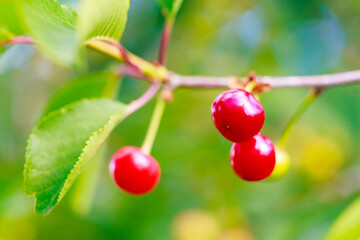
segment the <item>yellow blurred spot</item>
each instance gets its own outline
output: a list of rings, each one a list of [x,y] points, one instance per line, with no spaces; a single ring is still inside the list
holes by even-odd
[[[28,219],[24,219],[20,218],[22,219],[10,219],[4,220],[4,219],[0,221],[0,240],[4,239],[9,240],[15,240],[24,239],[29,240],[34,239],[35,231],[34,227],[33,229],[33,225]]]
[[[344,155],[342,150],[335,141],[330,138],[327,138],[319,136],[312,136],[309,141],[304,144],[300,167],[309,177],[316,181],[322,182],[328,180],[334,176],[339,170],[343,164],[344,160]]]
[[[241,228],[236,228],[232,229],[229,229],[225,230],[221,236],[220,240],[255,240],[255,238],[253,234],[249,230]]]
[[[220,236],[220,229],[219,224],[216,218],[211,214],[205,211],[201,210],[191,209],[193,210],[188,210],[180,212],[175,218],[172,225],[173,234],[176,240],[218,240]]]
[[[290,157],[288,153],[282,149],[275,147],[276,161],[275,167],[272,173],[268,179],[271,180],[277,180],[282,178],[286,175],[289,170],[290,166]]]

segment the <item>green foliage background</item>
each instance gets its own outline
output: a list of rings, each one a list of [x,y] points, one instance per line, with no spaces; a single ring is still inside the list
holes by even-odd
[[[296,125],[287,148],[292,160],[291,170],[285,178],[275,182],[246,183],[237,178],[230,168],[228,157],[231,144],[217,132],[210,119],[210,105],[220,90],[177,90],[174,102],[167,107],[152,153],[162,167],[162,176],[159,186],[149,195],[142,197],[132,197],[118,190],[110,179],[107,168],[110,157],[120,146],[131,145],[140,146],[153,108],[153,102],[131,116],[115,129],[100,153],[53,212],[45,218],[33,214],[33,198],[25,196],[23,185],[24,150],[27,136],[44,111],[50,98],[80,73],[51,62],[31,46],[12,46],[1,54],[0,65],[0,238],[13,239],[175,239],[173,226],[178,214],[190,209],[200,209],[212,215],[219,226],[218,234],[222,235],[230,229],[241,229],[252,234],[248,239],[274,240],[285,239],[323,239],[338,216],[359,195],[360,89],[358,85],[328,89],[311,107]],[[343,1],[225,0],[185,1],[175,25],[168,56],[168,68],[182,74],[225,75],[245,75],[253,69],[260,75],[320,74],[357,69],[360,63],[359,28],[360,2],[347,0]],[[127,24],[121,42],[131,51],[149,60],[156,58],[163,20],[156,1],[131,0]],[[289,117],[306,93],[305,89],[272,90],[262,95],[261,100],[266,112],[266,122],[262,132],[276,141]],[[131,79],[123,79],[116,98],[127,103],[141,94],[149,84]],[[111,68],[116,62],[96,52],[87,50],[88,70],[93,73]],[[340,229],[352,227],[348,235],[339,237],[337,229],[329,239],[357,239],[360,220],[356,218],[359,207],[350,208],[352,215],[346,224],[337,224]],[[66,1],[73,9],[78,9],[79,1]]]

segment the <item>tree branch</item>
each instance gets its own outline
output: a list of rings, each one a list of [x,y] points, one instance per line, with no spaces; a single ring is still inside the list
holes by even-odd
[[[199,76],[186,76],[173,73],[164,67],[149,62],[127,51],[128,59],[141,70],[141,73],[134,74],[134,73],[124,66],[122,74],[126,76],[129,72],[129,76],[144,80],[151,82],[155,80],[162,82],[166,82],[174,89],[183,87],[186,88],[229,88],[236,87],[243,88],[247,81],[248,77],[237,77],[233,76],[223,77]],[[360,70],[356,70],[346,72],[329,74],[306,76],[286,76],[282,77],[262,76],[258,76],[253,80],[261,87],[267,86],[271,88],[304,87],[318,87],[323,88],[360,82]],[[99,51],[121,61],[124,61],[124,57],[117,47],[110,43],[111,40],[107,39],[98,39],[87,42],[87,46]],[[8,41],[0,42],[0,46],[8,44],[33,44],[34,42],[31,38],[19,36]]]
[[[262,85],[266,85],[272,88],[301,87],[317,87],[324,88],[338,85],[342,85],[360,82],[360,70],[354,70],[356,71],[351,71],[339,73],[318,75],[306,76],[288,76],[280,77],[262,76],[258,76],[254,79],[258,84]],[[240,87],[246,83],[246,77],[238,78],[233,76],[227,77],[219,77],[197,76],[185,76],[171,73],[168,80],[174,88],[182,87],[193,88],[222,88],[233,87],[238,84]]]
[[[318,75],[306,76],[298,76],[276,77],[260,77],[258,81],[262,83],[271,85],[273,88],[294,87],[318,87],[322,88],[339,85],[349,84],[353,83],[360,82],[360,70],[354,70],[356,71],[351,71],[339,73]]]
[[[181,88],[235,88],[233,87],[243,88],[246,84],[248,80],[248,77],[240,77],[230,76],[222,77],[200,76],[189,76],[181,75],[171,72],[162,66],[157,66],[145,60],[130,53],[127,54],[131,57],[130,58],[136,59],[135,64],[139,64],[139,69],[145,69],[148,71],[142,71],[142,74],[135,75],[129,71],[129,75],[127,75],[127,71],[122,71],[122,74],[126,76],[133,77],[151,82],[155,79],[162,82],[166,82],[170,85],[172,89]],[[260,92],[264,91],[268,88],[306,87],[324,88],[333,86],[349,84],[360,82],[360,70],[354,70],[356,71],[351,71],[339,73],[318,75],[304,76],[286,76],[282,77],[272,76],[256,76],[254,80],[257,84],[259,88],[256,90]],[[110,56],[115,56],[116,54],[112,52],[114,51],[108,52],[112,48],[100,47],[94,47],[93,42],[87,46],[89,46]],[[114,57],[122,61],[124,57]],[[146,64],[146,68],[142,67]]]

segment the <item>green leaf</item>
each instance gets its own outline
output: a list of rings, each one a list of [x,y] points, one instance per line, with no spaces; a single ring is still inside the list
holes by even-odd
[[[79,38],[81,42],[97,37],[105,37],[113,39],[119,41],[124,30],[127,19],[127,14],[129,7],[129,0],[82,0],[80,9],[79,13],[78,26],[78,30]]]
[[[22,16],[19,15],[19,2],[16,0],[1,0],[0,3],[0,41],[4,40],[8,40],[12,37],[14,36],[23,34],[24,32],[23,28],[24,24],[22,17]]]
[[[19,12],[19,5],[18,1],[14,0],[0,0],[0,41],[6,41],[17,35],[20,35],[24,33],[23,29],[24,23],[22,17],[18,14]],[[4,46],[0,46],[0,54],[4,51],[6,47]]]
[[[68,104],[86,98],[94,98],[111,97],[118,81],[117,76],[112,72],[97,72],[85,75],[79,76],[74,79],[67,85],[62,89],[57,92],[51,99],[48,105],[43,114],[43,116]]]
[[[16,35],[14,35],[14,34],[9,31],[9,30],[4,27],[0,27],[0,41],[5,41],[9,40]]]
[[[171,19],[175,19],[175,18],[183,3],[183,0],[157,0],[157,1],[160,6],[160,7],[162,10],[163,15]]]
[[[48,214],[57,204],[63,197],[79,174],[83,171],[89,160],[97,151],[115,126],[123,119],[126,106],[119,102],[108,99],[96,99],[92,100],[83,100],[66,106],[49,114],[41,120],[28,139],[28,144],[26,154],[26,161],[24,173],[26,193],[35,197],[35,212],[42,214]]]
[[[360,238],[360,198],[359,198],[355,201],[348,207],[345,210],[337,219],[332,226],[325,239],[328,240],[359,240]]]
[[[171,11],[174,0],[157,0],[157,2],[159,5],[161,9],[165,9],[168,13],[169,12]]]
[[[75,65],[76,55],[77,53],[75,29],[77,13],[67,5],[61,5],[57,0],[22,0],[22,7],[25,21],[31,35],[35,40],[41,52],[48,57],[61,64],[70,65]]]

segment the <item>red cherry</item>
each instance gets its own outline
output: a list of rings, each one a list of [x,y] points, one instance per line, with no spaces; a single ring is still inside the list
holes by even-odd
[[[152,190],[157,184],[159,180],[161,172],[158,162],[151,156],[143,153],[140,148],[135,147],[131,146],[125,146],[116,152],[111,160],[109,167],[110,173],[118,187],[128,192],[135,195],[141,195],[146,193]]]
[[[219,94],[214,101],[211,108],[212,118],[216,127],[224,137],[233,142],[242,142],[250,139],[260,131],[264,123],[265,118],[264,109],[258,100],[250,93],[241,89],[230,89]]]
[[[264,135],[258,134],[251,139],[247,141],[233,144],[230,153],[230,162],[233,169],[238,176],[244,180],[249,181],[259,181],[264,179],[268,177],[272,172],[275,166],[275,153],[274,146],[271,140]]]

